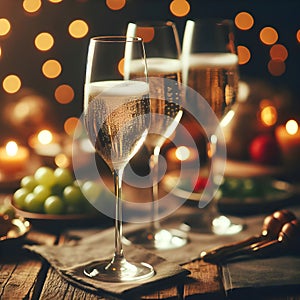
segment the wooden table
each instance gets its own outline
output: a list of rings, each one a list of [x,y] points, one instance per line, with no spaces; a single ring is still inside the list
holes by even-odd
[[[65,280],[43,259],[25,249],[16,246],[12,249],[0,249],[0,299],[53,299],[57,300],[64,299],[117,299],[108,296],[104,297],[85,291],[70,284]],[[155,291],[150,295],[145,295],[136,299],[227,299],[224,291],[218,266],[198,260],[182,266],[192,272],[181,286],[166,287],[162,286],[160,290]],[[46,231],[33,227],[27,236],[27,242],[41,244],[63,244],[66,240],[66,236],[59,230]],[[300,299],[300,295],[275,295],[269,294],[257,299]]]

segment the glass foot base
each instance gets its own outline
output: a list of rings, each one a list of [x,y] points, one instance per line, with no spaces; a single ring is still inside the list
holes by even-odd
[[[96,280],[108,282],[125,282],[138,280],[147,279],[153,276],[155,272],[152,266],[148,264],[143,262],[139,263],[129,263],[125,258],[118,260],[106,260],[94,262],[89,265],[85,267],[84,272],[85,275],[92,278]]]
[[[188,234],[180,230],[174,229],[159,229],[153,232],[144,229],[139,231],[133,232],[125,236],[131,242],[135,244],[139,244],[148,249],[152,249],[163,250],[173,249],[181,247],[188,243]]]
[[[236,234],[242,231],[244,227],[242,224],[235,224],[234,221],[227,217],[223,215],[221,215],[213,219],[212,224],[212,232],[218,235],[231,235]]]
[[[212,233],[218,235],[233,235],[238,233],[245,229],[245,225],[244,225],[242,220],[238,218],[232,217],[227,217],[223,215],[208,216],[190,215],[184,224],[189,226],[191,231],[199,232],[204,233]]]

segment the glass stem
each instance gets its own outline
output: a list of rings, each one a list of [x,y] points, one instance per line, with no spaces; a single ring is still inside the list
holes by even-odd
[[[158,220],[159,211],[158,198],[158,164],[160,149],[160,147],[155,147],[153,153],[150,158],[150,174],[152,174],[151,178],[152,182],[151,201],[152,205],[151,206],[151,216],[152,218],[150,226],[152,227],[150,229],[152,233],[156,231],[160,228],[160,224]]]
[[[118,169],[120,170],[115,170],[114,169],[113,174],[115,193],[115,255],[115,259],[120,259],[124,258],[122,242],[122,180],[124,169]]]

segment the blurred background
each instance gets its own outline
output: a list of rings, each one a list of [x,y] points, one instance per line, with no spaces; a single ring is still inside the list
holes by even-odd
[[[276,123],[287,121],[290,117],[297,118],[299,109],[300,23],[299,15],[300,5],[299,0],[275,1],[236,1],[213,0],[209,1],[189,0],[28,0],[17,1],[0,0],[0,78],[1,126],[0,143],[2,144],[12,136],[23,142],[32,134],[45,128],[50,130],[72,135],[76,122],[82,111],[83,86],[87,48],[90,36],[99,35],[119,35],[124,34],[128,22],[142,20],[171,20],[176,23],[181,40],[186,20],[207,17],[229,18],[234,20],[237,50],[239,57],[240,74],[241,80],[250,83],[254,82],[254,89],[256,100],[260,101],[267,98],[278,111],[268,110],[266,114],[269,121],[263,124],[273,128]]]

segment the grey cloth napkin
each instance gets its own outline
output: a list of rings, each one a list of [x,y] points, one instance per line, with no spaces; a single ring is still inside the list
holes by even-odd
[[[228,295],[241,297],[243,295],[252,296],[256,293],[261,295],[264,292],[272,291],[276,290],[280,291],[293,290],[300,290],[300,257],[288,256],[281,256],[283,257],[278,257],[259,259],[251,259],[240,261],[232,262],[222,266],[222,273],[224,288]]]
[[[111,258],[113,253],[114,237],[111,229],[96,233],[75,243],[67,243],[66,245],[52,246],[42,245],[24,246],[28,249],[37,253],[43,257],[66,279],[72,283],[95,292],[105,292],[111,294],[127,295],[131,293],[144,293],[149,289],[153,289],[163,282],[165,287],[172,283],[183,283],[185,278],[190,272],[176,264],[169,262],[162,258],[140,247],[129,245],[124,247],[125,256],[130,261],[142,261],[151,264],[155,270],[155,275],[149,279],[130,282],[118,283],[101,282],[88,277],[83,274],[84,266],[96,260],[100,259]]]

